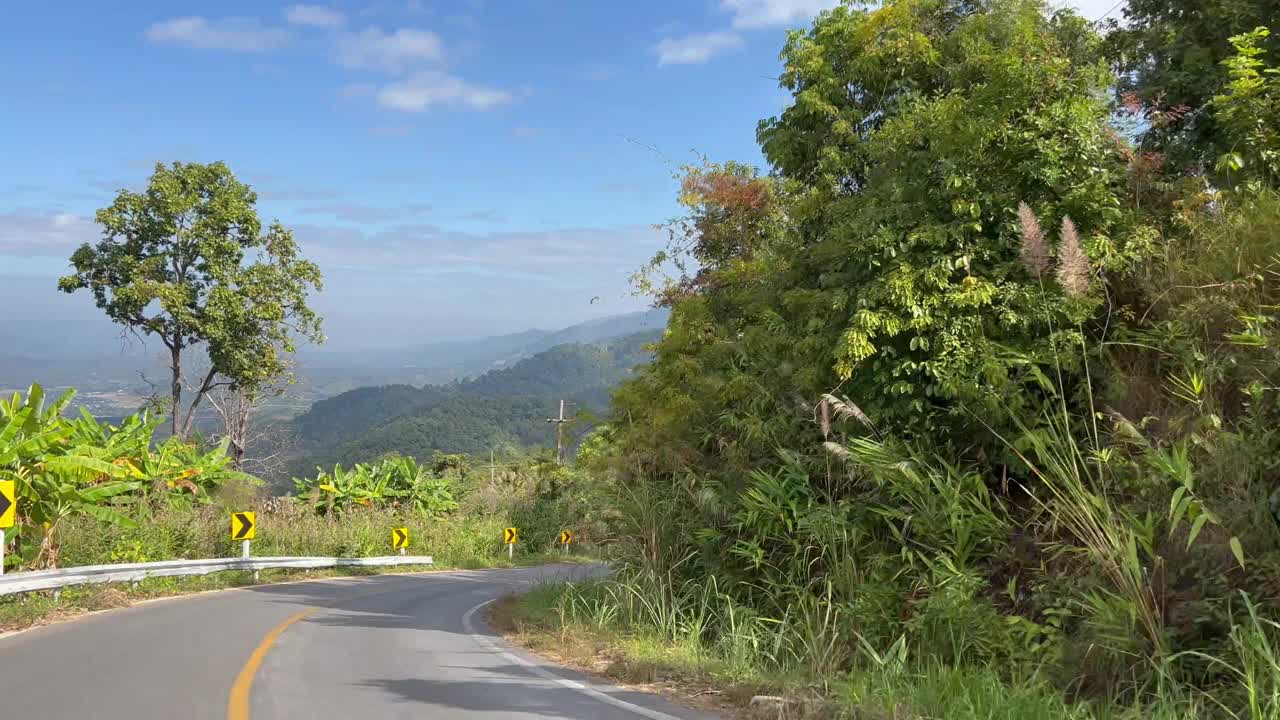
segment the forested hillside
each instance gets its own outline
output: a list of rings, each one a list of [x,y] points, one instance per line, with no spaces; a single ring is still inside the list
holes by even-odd
[[[423,404],[446,397],[451,391],[449,386],[384,385],[376,387],[361,387],[314,403],[310,409],[294,420],[295,429],[303,443],[323,445],[340,442],[364,430],[377,425]]]
[[[633,368],[651,359],[648,346],[661,336],[652,330],[600,344],[562,344],[499,370],[493,370],[474,379],[450,384],[419,387],[399,385],[357,389],[320,402],[295,421],[301,444],[294,467],[300,473],[317,465],[366,461],[388,452],[424,456],[435,452],[482,452],[497,447],[521,447],[533,444],[554,444],[554,430],[545,419],[557,413],[560,398],[569,402],[569,413],[592,414],[606,410],[610,388],[630,375]],[[573,429],[576,434],[591,424],[583,421]]]
[[[395,453],[425,457],[434,451],[486,455],[494,448],[506,456],[513,449],[536,445],[555,445],[555,430],[545,419],[556,414],[556,402],[550,396],[457,394],[423,406],[368,431],[328,452],[319,453],[322,465],[368,461],[388,453]],[[314,452],[308,459],[318,457]]]

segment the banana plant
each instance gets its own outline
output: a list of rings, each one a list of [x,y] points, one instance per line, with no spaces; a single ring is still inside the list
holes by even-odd
[[[181,505],[209,501],[210,493],[225,481],[236,477],[256,484],[254,478],[231,469],[226,443],[209,450],[173,438],[154,446],[153,434],[160,421],[144,412],[124,419],[119,425],[100,423],[83,409],[78,417],[63,417],[75,391],[68,391],[49,404],[42,387],[33,384],[25,396],[17,393],[7,400],[0,399],[0,479],[15,479],[19,504],[17,529],[6,538],[21,540],[20,560],[40,568],[57,564],[57,532],[60,522],[73,515],[84,515],[112,525],[132,527],[148,502]]]
[[[372,506],[376,499],[381,499],[382,495],[379,488],[371,485],[369,473],[365,466],[358,464],[346,472],[341,465],[336,465],[332,473],[326,473],[317,467],[317,476],[311,480],[303,480],[295,479],[295,486],[299,488],[300,493],[305,491],[311,494],[310,501],[316,513],[324,515],[346,512],[354,505]]]
[[[32,384],[25,398],[16,392],[8,401],[0,402],[0,478],[15,480],[19,504],[19,526],[14,536],[21,539],[36,528],[43,532],[33,562],[37,567],[56,565],[56,532],[60,522],[70,515],[80,513],[116,525],[134,525],[133,521],[118,509],[115,499],[138,489],[142,484],[126,478],[126,470],[107,459],[101,449],[91,444],[71,442],[75,429],[61,417],[74,394],[70,390],[46,408],[43,388]]]
[[[446,478],[433,477],[426,467],[418,465],[412,457],[389,458],[374,464],[357,464],[348,470],[337,464],[331,473],[317,467],[317,474],[311,478],[293,478],[299,501],[309,505],[314,513],[323,515],[347,512],[359,506],[372,507],[403,503],[416,512],[427,514],[442,514],[458,508],[451,481]]]

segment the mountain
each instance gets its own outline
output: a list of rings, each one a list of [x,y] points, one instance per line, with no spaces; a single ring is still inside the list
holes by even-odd
[[[434,400],[442,400],[452,392],[448,386],[430,386],[418,387],[402,384],[371,387],[360,387],[314,403],[308,411],[294,419],[294,429],[303,443],[310,445],[334,445]]]
[[[648,346],[661,336],[661,330],[651,330],[600,343],[576,342],[556,345],[500,369],[491,370],[475,378],[442,385],[413,386],[401,384],[359,388],[316,403],[293,423],[302,448],[294,472],[310,472],[315,466],[366,461],[389,452],[422,456],[434,451],[476,453],[498,446],[523,446],[554,443],[554,430],[545,420],[557,413],[559,400],[565,399],[568,412],[588,420],[577,424],[579,433],[589,422],[589,416],[607,408],[610,389],[651,357]],[[579,337],[591,337],[597,328],[570,328]]]
[[[597,343],[643,331],[658,331],[666,326],[667,310],[659,309],[600,318],[557,330],[536,329],[481,339],[400,344],[392,347],[346,351],[308,346],[300,348],[295,369],[298,381],[285,397],[269,400],[268,416],[287,419],[313,403],[354,389],[364,394],[346,398],[355,406],[354,414],[385,422],[408,408],[436,397],[422,386],[446,384],[509,366],[520,360],[565,343]],[[24,390],[34,381],[53,391],[73,386],[79,390],[75,403],[103,417],[116,417],[137,411],[151,395],[162,394],[168,389],[167,352],[153,339],[121,335],[115,342],[87,343],[73,352],[53,341],[55,333],[20,352],[0,347],[0,396]],[[325,419],[304,430],[314,438],[326,439]],[[197,417],[197,425],[213,422],[212,412],[206,407]],[[398,390],[384,392],[377,386],[400,385]],[[374,406],[380,403],[387,407],[380,413]]]
[[[572,343],[597,343],[637,333],[656,331],[665,328],[669,312],[664,308],[599,318],[557,330],[533,329],[515,333],[472,340],[452,340],[360,351],[331,351],[323,348],[309,349],[302,358],[301,373],[316,385],[330,390],[329,395],[363,385],[406,384],[412,385],[439,384],[479,375],[490,370],[509,366],[518,361],[561,344]]]

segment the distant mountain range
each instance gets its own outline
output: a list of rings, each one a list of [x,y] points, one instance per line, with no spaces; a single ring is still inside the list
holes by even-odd
[[[597,343],[636,333],[659,331],[666,327],[669,311],[664,308],[630,313],[592,320],[557,330],[533,329],[517,333],[464,341],[447,340],[365,351],[331,351],[321,348],[310,350],[303,356],[299,372],[320,389],[318,395],[331,396],[342,390],[371,385],[396,384],[422,385],[444,383],[480,375],[490,370],[502,368],[556,346],[568,343]]]
[[[473,340],[413,343],[388,348],[336,351],[323,347],[304,347],[299,352],[297,374],[299,381],[286,398],[274,399],[268,409],[270,418],[289,417],[316,401],[353,389],[392,384],[410,385],[445,384],[506,367],[557,345],[569,343],[597,343],[639,332],[660,331],[667,323],[666,309],[637,312],[592,320],[557,330],[534,330]],[[112,347],[98,345],[73,352],[50,347],[26,348],[20,353],[0,349],[0,391],[24,390],[34,381],[51,388],[76,387],[81,391],[78,399],[97,415],[116,416],[135,412],[150,393],[162,394],[168,386],[166,360],[158,343],[152,347],[135,340]],[[207,412],[199,416],[198,425],[213,421]]]
[[[427,457],[434,451],[478,454],[494,449],[554,444],[554,430],[545,420],[557,412],[560,399],[567,401],[567,414],[579,417],[570,437],[576,437],[590,427],[593,416],[606,410],[611,388],[651,358],[650,345],[662,336],[659,328],[593,343],[577,342],[557,344],[506,365],[508,359],[546,343],[565,338],[592,338],[633,327],[644,319],[632,316],[625,323],[592,323],[552,333],[527,333],[501,338],[507,345],[487,351],[492,363],[504,365],[471,379],[424,386],[398,384],[358,388],[315,403],[310,410],[295,419],[294,429],[301,442],[291,469],[296,474],[311,473],[315,467],[372,460],[388,452]],[[484,355],[479,347],[469,347],[474,362]]]

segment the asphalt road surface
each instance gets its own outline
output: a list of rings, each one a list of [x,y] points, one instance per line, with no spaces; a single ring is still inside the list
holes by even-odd
[[[714,716],[676,706],[654,695],[625,690],[546,663],[503,642],[483,622],[483,605],[497,597],[540,581],[589,572],[581,566],[548,566],[510,570],[468,571],[348,578],[261,586],[152,602],[0,637],[0,718],[138,720],[428,719],[605,720],[703,720]]]

